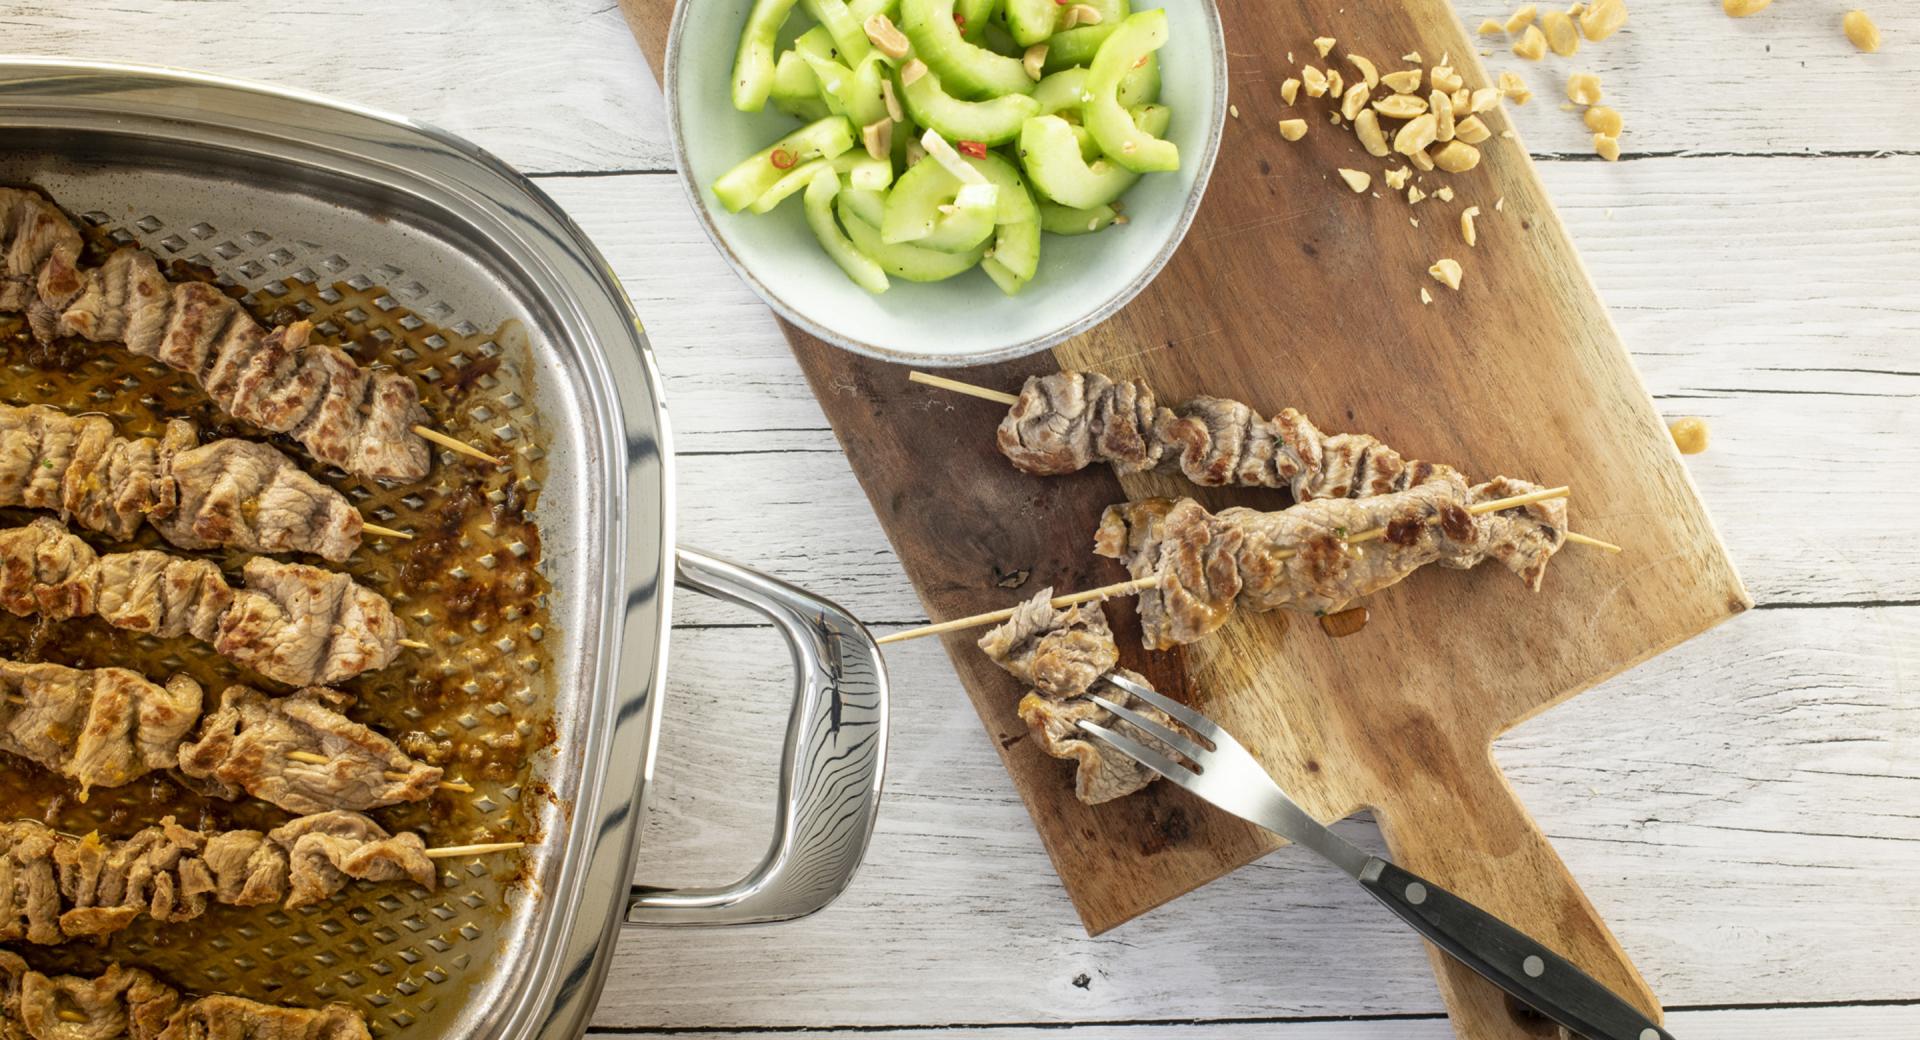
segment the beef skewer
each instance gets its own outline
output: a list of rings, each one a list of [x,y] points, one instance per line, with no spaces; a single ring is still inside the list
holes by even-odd
[[[1142,380],[1117,381],[1095,373],[1062,372],[1028,379],[1019,396],[917,371],[909,374],[911,381],[1011,406],[995,437],[1001,449],[1019,470],[1037,475],[1059,475],[1107,461],[1123,474],[1173,466],[1200,486],[1257,486],[1287,489],[1298,503],[1324,498],[1359,498],[1405,490],[1456,472],[1446,465],[1407,459],[1377,439],[1363,434],[1324,434],[1298,412],[1290,408],[1267,420],[1242,403],[1202,396],[1174,410],[1157,405],[1151,388]],[[1618,554],[1620,546],[1569,531],[1565,540]]]
[[[0,750],[26,759],[78,783],[83,803],[93,787],[119,787],[151,772],[176,768],[193,788],[228,801],[247,794],[293,813],[310,813],[336,809],[363,810],[425,799],[436,789],[473,793],[471,785],[443,780],[443,769],[413,759],[387,737],[342,715],[350,697],[321,686],[274,699],[243,685],[229,686],[216,709],[202,716],[203,690],[189,676],[175,675],[163,686],[123,668],[76,669],[48,663],[29,664],[0,658]]]
[[[1570,494],[1567,487],[1536,490],[1503,498],[1468,501],[1495,488],[1533,487],[1504,477],[1470,490],[1456,474],[1451,479],[1376,499],[1334,499],[1299,504],[1274,514],[1233,508],[1215,517],[1191,500],[1148,500],[1109,508],[1097,537],[1096,552],[1142,563],[1142,571],[1131,580],[1050,600],[1054,608],[1140,594],[1144,620],[1149,598],[1169,589],[1186,596],[1199,586],[1180,550],[1202,548],[1199,535],[1229,539],[1237,550],[1252,532],[1255,547],[1241,555],[1216,551],[1199,559],[1231,571],[1205,602],[1219,613],[1205,632],[1223,623],[1242,587],[1252,584],[1258,591],[1245,606],[1259,611],[1285,605],[1295,609],[1328,610],[1321,602],[1345,602],[1397,582],[1427,562],[1466,567],[1508,547],[1507,565],[1525,548],[1523,577],[1535,586],[1545,560],[1520,523],[1488,525],[1474,518],[1556,502]],[[1020,608],[1009,608],[905,630],[875,640],[889,644],[1009,620]],[[1567,540],[1563,508],[1525,522],[1558,533],[1547,558]],[[1383,568],[1359,547],[1385,538],[1389,543]],[[1177,541],[1167,537],[1166,519],[1177,511]],[[1379,526],[1353,531],[1367,516],[1386,519]],[[1298,557],[1315,566],[1291,568],[1286,565]],[[1259,580],[1249,583],[1239,574],[1243,565]],[[1302,541],[1290,544],[1275,536],[1297,534]],[[1503,543],[1492,533],[1498,529],[1511,539]],[[1444,525],[1439,537],[1430,528],[1436,522]],[[1441,545],[1447,553],[1427,559]]]
[[[63,519],[122,540],[132,537],[144,521],[180,549],[230,547],[253,553],[307,552],[340,563],[358,549],[363,531],[408,540],[411,534],[367,524],[343,494],[302,471],[291,459],[268,445],[228,437],[199,445],[192,424],[173,419],[160,439],[117,437],[111,423],[101,415],[73,415],[46,405],[15,406],[0,404],[0,505],[60,511]]]
[[[33,819],[0,824],[0,941],[55,945],[78,939],[98,938],[125,929],[144,916],[166,924],[198,919],[213,904],[247,907],[278,904],[290,910],[323,902],[355,880],[383,883],[407,881],[432,891],[437,883],[436,859],[524,847],[518,843],[428,849],[417,832],[389,833],[370,818],[354,812],[336,811],[300,816],[272,830],[196,831],[179,825],[171,815],[123,840],[62,834]]]
[[[370,1033],[361,1013],[345,1004],[331,1003],[319,1009],[277,1006],[223,994],[187,997],[140,969],[112,963],[98,976],[47,975],[31,969],[25,960],[12,952],[0,951],[0,1036],[12,1040],[258,1040],[370,1040]]]
[[[328,685],[390,664],[400,649],[400,623],[387,600],[344,575],[314,567],[253,556],[244,566],[246,589],[233,589],[215,563],[153,550],[100,554],[56,521],[43,517],[26,526],[0,530],[0,608],[19,616],[38,614],[53,621],[95,615],[115,627],[167,637],[191,634],[228,658],[269,678],[295,686]]]
[[[415,384],[391,368],[365,368],[342,350],[311,342],[312,325],[304,320],[267,330],[216,287],[197,282],[171,282],[151,255],[132,246],[115,251],[99,268],[81,269],[82,236],[61,210],[38,192],[0,187],[0,310],[22,311],[34,336],[44,343],[66,334],[97,343],[113,342],[191,376],[227,414],[273,432],[291,435],[314,459],[371,480],[417,481],[426,475],[431,461],[429,441],[500,466],[502,460],[428,427]]]

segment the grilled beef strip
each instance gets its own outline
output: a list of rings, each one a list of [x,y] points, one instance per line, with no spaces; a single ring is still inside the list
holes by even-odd
[[[1109,507],[1096,534],[1096,553],[1123,561],[1135,578],[1158,577],[1159,585],[1138,595],[1144,642],[1149,649],[1164,649],[1198,640],[1223,624],[1236,606],[1258,612],[1280,609],[1331,614],[1357,599],[1396,583],[1429,563],[1464,570],[1490,558],[1499,561],[1537,592],[1549,560],[1564,545],[1567,527],[1565,500],[1551,500],[1490,514],[1472,515],[1469,506],[1538,490],[1535,485],[1502,477],[1470,488],[1456,473],[1405,490],[1371,498],[1313,500],[1273,513],[1233,507],[1214,515],[1193,500],[1150,499]],[[1366,543],[1350,543],[1347,537],[1380,528],[1386,536]]]
[[[1171,409],[1158,404],[1151,388],[1143,380],[1115,380],[1096,373],[1062,372],[1029,378],[997,432],[998,446],[1019,470],[1037,475],[1060,475],[1103,461],[1122,473],[1176,468],[1195,484],[1206,486],[1255,486],[1288,490],[1296,502],[1389,494],[1447,476],[1451,467],[1406,458],[1374,437],[1361,434],[1325,434],[1293,408],[1265,419],[1244,403],[1202,396]]]
[[[1090,699],[1089,690],[1111,671],[1144,683],[1143,677],[1117,666],[1119,653],[1101,605],[1078,605],[1061,610],[1050,606],[1054,591],[1048,587],[1016,609],[1014,616],[982,637],[977,645],[997,664],[1033,688],[1020,702],[1017,711],[1046,755],[1075,762],[1075,795],[1083,804],[1101,804],[1141,790],[1158,778],[1157,774],[1078,731],[1081,720],[1123,729],[1116,716]],[[1167,725],[1172,721],[1155,708],[1110,685],[1100,694]],[[1166,747],[1136,730],[1129,734],[1164,751]]]
[[[246,830],[203,832],[182,827],[170,816],[124,840],[68,836],[29,819],[0,825],[0,940],[50,945],[117,933],[144,915],[164,923],[198,919],[212,903],[240,906],[281,904],[290,910],[325,901],[355,879],[381,883],[407,881],[432,890],[438,877],[418,833],[390,834],[364,815],[335,810],[298,818],[269,832]]]
[[[79,269],[80,235],[60,209],[35,191],[0,188],[0,309],[26,312],[33,334],[44,343],[64,334],[97,343],[118,341],[134,352],[192,376],[226,414],[299,441],[314,459],[368,479],[416,482],[427,474],[431,459],[428,443],[413,430],[429,421],[412,380],[391,368],[366,368],[340,349],[313,342],[308,321],[266,329],[216,287],[197,282],[170,282],[151,255],[132,246],[115,251],[97,268]]]
[[[82,801],[92,786],[118,787],[152,771],[176,768],[202,792],[229,800],[251,795],[293,813],[370,809],[429,798],[442,778],[443,770],[415,760],[384,735],[341,714],[352,700],[338,691],[314,686],[279,699],[238,684],[225,690],[218,708],[202,717],[202,687],[182,674],[162,686],[121,668],[75,669],[52,664],[28,664],[0,658],[0,750],[35,762],[80,783]],[[325,757],[325,764],[298,761],[295,752]],[[199,731],[188,739],[197,718]]]
[[[22,957],[0,950],[0,1038],[7,1040],[371,1040],[361,1013],[337,1002],[317,1009],[276,1006],[227,995],[187,997],[140,969],[112,963],[98,977],[51,976],[32,970]]]
[[[122,540],[131,538],[144,520],[180,549],[231,547],[254,553],[307,552],[338,562],[347,559],[361,542],[362,517],[343,494],[305,473],[286,455],[267,445],[227,437],[199,446],[192,425],[175,419],[160,439],[119,437],[103,415],[73,415],[45,405],[0,406],[0,505],[59,511],[63,519]]]
[[[54,620],[95,615],[115,627],[167,637],[191,634],[230,659],[273,680],[295,686],[331,684],[390,664],[399,651],[400,624],[387,599],[340,574],[315,567],[254,557],[244,566],[246,589],[231,588],[215,563],[152,550],[99,554],[55,520],[44,518],[22,527],[0,530],[0,608],[19,616],[37,613]]]

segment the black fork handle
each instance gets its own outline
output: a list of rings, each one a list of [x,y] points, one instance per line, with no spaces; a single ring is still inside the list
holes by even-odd
[[[1674,1038],[1645,1014],[1560,955],[1476,905],[1419,876],[1379,857],[1371,857],[1357,879],[1372,895],[1440,949],[1540,1013],[1590,1040],[1670,1040]]]

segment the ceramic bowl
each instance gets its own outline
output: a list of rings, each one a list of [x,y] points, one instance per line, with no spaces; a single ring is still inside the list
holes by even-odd
[[[729,90],[735,49],[752,0],[679,0],[666,53],[666,105],[681,180],[708,235],[743,279],[780,315],[822,340],[864,355],[928,365],[966,365],[1029,355],[1086,330],[1115,313],[1149,283],[1176,250],[1201,203],[1226,118],[1227,58],[1220,20],[1213,0],[1186,0],[1166,5],[1170,37],[1159,54],[1163,81],[1160,100],[1174,112],[1168,137],[1181,148],[1180,170],[1145,175],[1123,196],[1128,223],[1085,236],[1043,235],[1037,276],[1019,295],[1008,297],[978,268],[942,283],[916,284],[895,277],[886,293],[873,296],[852,283],[819,247],[805,221],[798,194],[769,214],[728,213],[708,187],[720,174],[800,124],[770,106],[761,113],[741,113],[732,107]]]

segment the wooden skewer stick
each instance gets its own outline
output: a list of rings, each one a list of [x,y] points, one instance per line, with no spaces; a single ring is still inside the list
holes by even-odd
[[[325,756],[314,752],[298,751],[286,752],[286,757],[290,760],[310,764],[325,765],[333,761]],[[456,781],[443,781],[437,785],[441,789],[464,793],[474,793],[475,789],[470,784]],[[406,774],[395,771],[387,771],[384,775],[388,780],[399,781],[406,779]]]
[[[1567,542],[1600,549],[1609,553],[1616,554],[1623,552],[1622,547],[1611,543],[1576,532],[1568,532],[1565,537]]]
[[[433,859],[482,855],[515,850],[526,847],[528,843],[520,841],[476,844],[457,846],[448,846],[426,849],[425,854],[428,858]]]
[[[410,540],[414,538],[413,534],[395,529],[369,523],[363,521],[362,530],[373,535],[401,540]]]
[[[1014,609],[1004,609],[970,616],[892,634],[874,640],[879,644],[898,642],[1003,621],[1012,615]],[[1059,596],[1050,601],[1050,605],[1057,609],[1093,601],[1100,601],[1148,590],[1159,584],[1160,578],[1151,577],[1134,580],[1076,593]]]
[[[891,634],[874,640],[879,644],[899,642],[971,627],[1004,622],[1016,612],[1018,607],[983,613]],[[1054,598],[1050,603],[1055,609],[1096,600],[1103,600],[1150,590],[1160,583],[1159,577],[1148,577]],[[1570,487],[1562,486],[1480,503],[1468,508],[1468,512],[1476,515],[1500,511],[1570,496]],[[1384,527],[1341,538],[1349,544],[1368,542],[1385,536]],[[1294,550],[1274,554],[1275,560],[1286,560],[1297,554]]]
[[[467,443],[425,426],[416,424],[412,427],[412,431],[423,438],[461,454],[499,467],[506,464],[503,459],[487,453]]]
[[[423,650],[432,649],[432,644],[418,640],[401,638],[395,641],[397,645],[410,649],[419,650]]]

